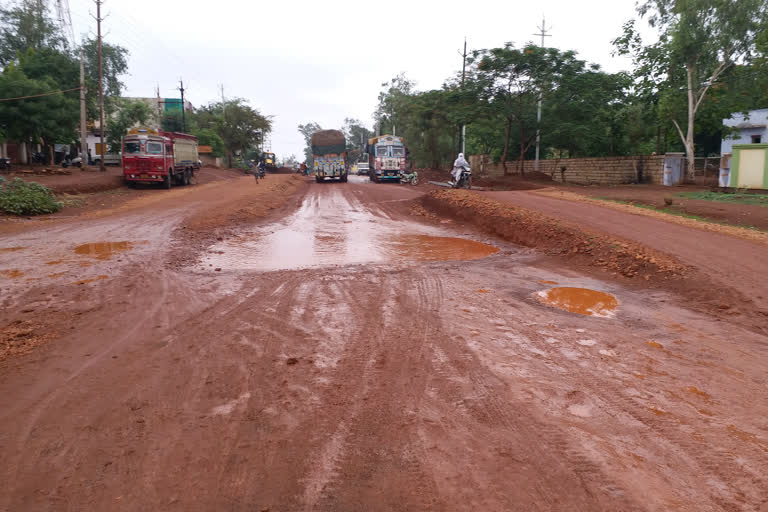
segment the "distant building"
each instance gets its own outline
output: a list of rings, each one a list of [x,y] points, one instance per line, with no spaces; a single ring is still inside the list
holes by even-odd
[[[737,132],[729,136],[721,142],[721,154],[732,153],[733,146],[739,144],[768,144],[768,108],[749,111],[748,117],[741,113],[736,113],[732,114],[731,118],[723,120],[723,124],[728,127],[736,128]]]

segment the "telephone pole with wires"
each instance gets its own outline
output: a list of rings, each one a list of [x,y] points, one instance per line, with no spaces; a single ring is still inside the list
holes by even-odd
[[[542,114],[542,103],[543,99],[541,91],[539,94],[537,110],[537,123],[536,138],[535,161],[535,169],[537,172],[539,168],[540,150],[540,126]],[[540,48],[544,48],[545,37],[552,37],[547,32],[545,17],[543,15],[542,20],[542,24],[539,28],[540,32],[532,35],[541,36],[541,43]]]
[[[102,173],[106,170],[104,161],[105,157],[104,126],[104,108],[103,85],[103,70],[102,47],[101,24],[102,20],[101,13],[101,6],[104,0],[95,0],[97,11],[96,19],[97,23],[97,48],[98,70],[99,92],[100,128],[100,139],[101,155],[99,163],[99,168]]]
[[[464,41],[463,54],[461,51],[459,55],[462,55],[463,61],[462,66],[461,85],[462,93],[464,88],[466,66],[467,50],[467,42],[465,37]],[[464,153],[465,151],[465,142],[466,126],[463,122],[460,129],[459,138],[459,147],[461,148],[461,152]]]
[[[184,80],[180,79],[180,87],[177,89],[180,91],[181,95],[182,120],[182,126],[183,132],[187,133],[186,132],[185,109],[185,102],[184,93],[185,89],[183,85],[183,81]]]

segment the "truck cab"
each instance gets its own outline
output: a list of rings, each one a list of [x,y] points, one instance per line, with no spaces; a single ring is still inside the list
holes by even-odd
[[[370,169],[370,175],[371,180],[376,182],[385,181],[395,181],[399,182],[401,173],[406,171],[407,152],[402,137],[398,137],[393,135],[383,135],[369,139],[368,149]]]

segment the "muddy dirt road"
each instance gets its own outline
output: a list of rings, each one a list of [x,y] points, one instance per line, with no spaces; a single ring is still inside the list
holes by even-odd
[[[3,277],[1,325],[23,321],[51,336],[32,351],[5,359],[0,368],[0,510],[359,511],[552,510],[573,511],[766,510],[768,499],[768,398],[765,393],[768,339],[742,328],[685,310],[669,293],[633,291],[571,271],[538,264],[537,252],[488,239],[447,219],[425,223],[409,214],[412,187],[372,184],[352,176],[348,184],[308,184],[296,189],[297,196],[262,220],[234,215],[253,207],[245,181],[235,180],[168,201],[147,200],[139,207],[1,236],[0,264],[24,275]]]

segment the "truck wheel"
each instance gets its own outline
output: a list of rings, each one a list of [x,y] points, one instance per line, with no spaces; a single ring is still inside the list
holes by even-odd
[[[172,187],[173,176],[172,175],[169,170],[168,176],[167,174],[165,178],[163,184],[165,189],[171,189]]]
[[[324,180],[320,177],[316,176],[316,182],[318,183],[320,183]]]

